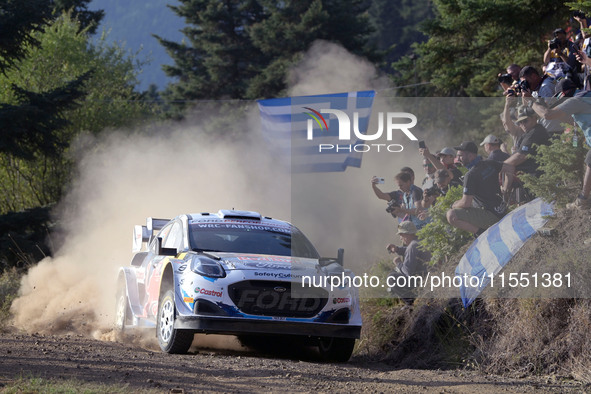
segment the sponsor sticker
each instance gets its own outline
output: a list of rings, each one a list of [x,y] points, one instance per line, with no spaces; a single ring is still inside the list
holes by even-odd
[[[221,298],[223,296],[223,292],[221,291],[217,291],[203,288],[197,287],[195,288],[195,292],[196,294],[212,296]]]

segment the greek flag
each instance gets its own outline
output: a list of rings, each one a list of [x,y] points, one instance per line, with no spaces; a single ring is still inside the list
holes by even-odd
[[[290,158],[291,172],[296,173],[319,172],[342,172],[349,166],[360,168],[363,149],[356,145],[364,142],[355,136],[353,128],[361,134],[367,133],[375,91],[359,91],[355,92],[309,96],[301,96],[262,100],[258,100],[263,136],[273,147]],[[338,110],[344,112],[350,121],[352,139],[348,140],[339,139],[339,131],[348,124],[341,125],[335,113],[322,112],[324,110]]]
[[[455,272],[456,276],[463,278],[473,278],[474,280],[463,279],[460,288],[460,293],[464,307],[468,307],[478,296],[490,282],[490,275],[496,276],[533,234],[547,222],[546,217],[553,214],[553,204],[546,203],[542,199],[538,198],[513,210],[497,223],[489,228],[475,240],[460,261]]]

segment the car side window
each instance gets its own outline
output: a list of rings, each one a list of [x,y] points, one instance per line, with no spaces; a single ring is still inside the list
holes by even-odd
[[[167,248],[180,249],[182,245],[182,229],[181,225],[177,220],[172,226],[166,238],[163,243],[163,247]]]

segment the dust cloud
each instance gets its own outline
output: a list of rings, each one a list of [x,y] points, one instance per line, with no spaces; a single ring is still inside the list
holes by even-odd
[[[289,213],[289,183],[281,180],[288,179],[272,161],[269,155],[257,150],[258,145],[247,141],[218,143],[204,136],[199,128],[185,125],[173,130],[165,126],[148,134],[114,132],[105,137],[84,140],[84,154],[78,165],[78,177],[62,205],[61,216],[64,236],[63,245],[53,258],[45,258],[22,279],[21,296],[12,304],[16,326],[32,332],[58,332],[69,331],[89,333],[107,331],[113,322],[115,283],[118,268],[130,263],[133,224],[145,224],[146,217],[171,218],[181,213],[212,212],[226,208],[254,210],[270,216],[283,217]]]
[[[77,150],[77,176],[59,209],[63,237],[59,250],[33,267],[23,279],[19,296],[12,306],[15,326],[30,332],[51,333],[73,332],[107,340],[114,338],[111,329],[114,317],[115,283],[118,268],[129,264],[131,257],[132,226],[145,223],[146,217],[171,218],[181,213],[201,212],[232,208],[258,211],[265,215],[290,220],[304,231],[325,256],[336,256],[336,248],[346,246],[346,265],[364,272],[394,235],[394,220],[384,212],[385,202],[375,199],[369,183],[372,174],[392,178],[398,168],[410,164],[402,156],[366,155],[361,169],[352,168],[343,173],[305,175],[290,178],[275,156],[265,150],[255,103],[242,124],[251,141],[209,138],[196,124],[153,125],[147,130],[106,132],[102,136],[81,138]],[[290,94],[300,95],[386,88],[386,82],[369,63],[330,43],[317,42],[290,73]]]

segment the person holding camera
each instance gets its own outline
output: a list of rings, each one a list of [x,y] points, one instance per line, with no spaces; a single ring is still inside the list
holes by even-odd
[[[394,279],[402,275],[407,278],[411,276],[421,276],[425,274],[427,270],[427,265],[432,256],[430,252],[420,247],[416,233],[418,231],[415,225],[409,221],[404,221],[399,224],[397,233],[402,241],[403,246],[399,247],[393,244],[386,245],[389,253],[395,253],[399,255],[392,260],[396,268],[388,275]],[[407,281],[402,281],[396,280],[395,284],[406,282],[407,286],[395,286],[389,288],[389,292],[401,298],[407,305],[411,305],[414,301],[414,296],[411,285],[410,287]]]
[[[548,41],[548,47],[543,57],[543,62],[546,66],[546,74],[554,78],[565,78],[574,79],[576,76],[579,65],[580,66],[576,59],[575,55],[578,49],[574,43],[567,39],[566,30],[559,28],[554,30],[553,35],[553,39]]]
[[[386,193],[377,186],[384,183],[384,179],[375,176],[371,178],[372,189],[377,197],[388,202],[386,212],[390,213],[392,216],[401,220],[407,216],[413,209],[419,209],[415,202],[421,201],[423,190],[414,184],[414,171],[408,167],[403,167],[400,173],[395,176],[395,182],[399,185],[399,190]]]
[[[520,73],[521,83],[521,95],[524,106],[525,105],[531,106],[535,99],[553,97],[555,94],[556,81],[547,75],[541,77],[536,69],[530,66],[525,66]],[[571,119],[567,117],[558,118],[550,120],[541,117],[538,121],[546,130],[549,134],[561,134],[563,131],[562,123],[572,123]]]
[[[463,184],[464,188],[462,198],[454,202],[451,209],[447,213],[447,219],[450,225],[477,235],[484,231],[504,216],[507,207],[502,197],[499,182],[499,174],[504,164],[490,160],[484,160],[478,154],[478,149],[475,143],[471,141],[464,141],[460,146],[456,147],[458,159],[469,170],[464,176]]]

